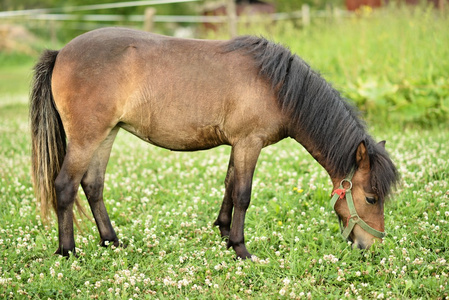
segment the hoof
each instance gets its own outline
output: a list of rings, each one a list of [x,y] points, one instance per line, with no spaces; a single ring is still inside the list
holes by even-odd
[[[243,259],[241,260],[251,259],[252,255],[250,254],[246,248],[246,246],[242,243],[235,244],[230,241],[228,241],[227,245],[229,249],[232,246],[237,255],[237,259]]]
[[[247,250],[246,253],[241,254],[237,254],[236,258],[237,260],[239,259],[244,260],[248,260],[248,259],[252,261],[252,256]]]
[[[69,258],[70,256],[74,256],[76,259],[78,256],[75,251],[75,249],[71,250],[69,250],[58,248],[55,252],[54,254],[56,255],[60,255],[64,257]]]
[[[124,248],[128,247],[126,246],[128,245],[121,242],[117,239],[113,239],[115,240],[102,240],[100,241],[100,245],[103,247],[107,247],[111,246]]]
[[[230,226],[222,225],[217,219],[213,224],[214,226],[218,226],[219,228],[221,237],[227,239],[229,237],[230,231]]]

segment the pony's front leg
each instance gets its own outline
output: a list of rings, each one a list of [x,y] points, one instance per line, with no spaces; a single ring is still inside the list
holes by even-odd
[[[244,225],[246,212],[250,203],[252,184],[252,180],[258,157],[262,148],[262,141],[255,139],[245,139],[247,140],[241,141],[234,146],[234,187],[232,192],[232,196],[234,208],[234,212],[233,216],[231,229],[228,242],[228,247],[233,247],[238,257],[244,259],[251,258],[251,255],[246,248],[244,237]]]
[[[223,238],[228,238],[230,233],[231,223],[232,219],[233,203],[232,195],[234,187],[234,166],[233,155],[234,151],[232,149],[230,158],[226,177],[225,182],[225,192],[223,200],[219,214],[214,224],[214,225],[219,227],[220,233]]]

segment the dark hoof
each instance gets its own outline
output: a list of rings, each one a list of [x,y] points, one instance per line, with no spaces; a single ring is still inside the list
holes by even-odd
[[[113,239],[115,240],[101,240],[100,243],[101,246],[104,247],[114,246],[115,247],[126,248],[127,246],[127,244],[123,243],[117,239]]]
[[[78,256],[75,251],[75,249],[71,250],[62,249],[59,247],[55,252],[54,254],[56,255],[60,255],[64,257],[69,258],[72,254],[76,259]]]
[[[252,255],[247,251],[244,253],[237,253],[237,250],[236,252],[237,254],[236,259],[239,260],[237,259],[248,260],[246,259],[252,260]]]
[[[238,259],[246,260],[247,259],[251,259],[252,255],[250,254],[246,248],[246,246],[242,243],[235,244],[230,241],[228,241],[227,246],[228,248],[233,247],[234,251],[236,252],[237,258]]]
[[[229,237],[230,231],[230,226],[228,226],[222,225],[218,220],[213,223],[214,226],[218,226],[220,231],[220,234],[222,238],[227,239]]]

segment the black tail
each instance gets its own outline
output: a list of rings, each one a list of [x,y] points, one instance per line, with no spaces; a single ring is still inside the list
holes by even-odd
[[[66,135],[58,112],[55,106],[51,89],[51,84],[52,74],[56,59],[59,51],[49,50],[45,50],[34,68],[34,73],[30,98],[30,114],[32,149],[32,178],[36,196],[41,205],[41,215],[45,221],[48,217],[50,204],[56,210],[57,204],[54,183],[57,176],[61,168],[66,151]]]

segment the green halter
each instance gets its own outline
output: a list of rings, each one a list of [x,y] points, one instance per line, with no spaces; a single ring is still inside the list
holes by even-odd
[[[351,181],[355,171],[355,169],[353,169],[346,178],[341,181],[339,188],[334,190],[332,194],[331,203],[332,208],[335,210],[335,205],[338,200],[346,197],[346,199],[350,214],[347,224],[346,228],[343,227],[342,221],[339,217],[339,223],[341,231],[342,236],[347,240],[355,225],[357,224],[363,229],[370,234],[376,237],[380,238],[384,238],[387,233],[379,231],[370,226],[359,217],[355,208],[351,191],[352,187],[352,181]],[[345,189],[344,186],[345,183],[349,184],[349,188]]]

